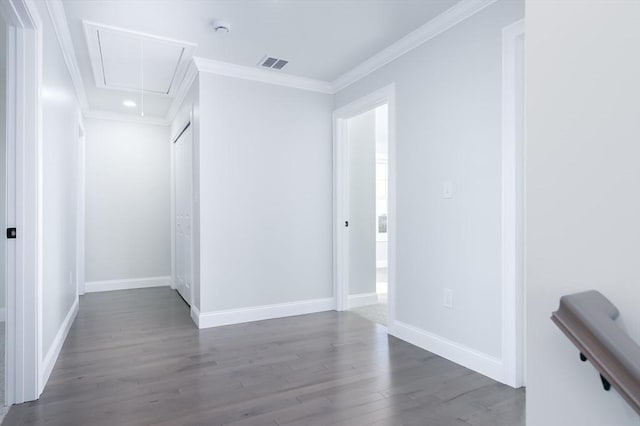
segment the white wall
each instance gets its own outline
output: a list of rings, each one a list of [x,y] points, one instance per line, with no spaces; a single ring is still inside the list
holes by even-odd
[[[349,294],[363,294],[376,292],[376,191],[376,111],[372,110],[347,120],[347,141],[349,149]]]
[[[171,146],[168,126],[163,126],[108,120],[86,119],[85,123],[86,141],[86,282],[159,277],[169,277],[171,272],[170,207],[170,152]]]
[[[331,96],[290,88],[202,73],[199,78],[200,90],[200,206],[201,312],[332,297],[332,132],[331,117],[333,104]]]
[[[524,9],[522,1],[500,1],[338,93],[335,98],[337,108],[391,83],[396,83],[397,143],[397,231],[396,314],[397,320],[498,359],[501,355],[501,62],[502,28],[523,17]],[[454,291],[454,309],[447,309],[442,305],[444,287]],[[442,186],[445,179],[453,182],[453,199],[442,199]],[[467,350],[471,358],[483,360]]]
[[[43,37],[43,67],[42,102],[43,214],[43,322],[43,354],[46,356],[72,307],[77,298],[76,289],[76,203],[77,155],[79,128],[79,115],[75,92],[47,11],[43,2],[36,2],[44,26]]]
[[[527,194],[527,340],[528,354],[527,425],[640,425],[640,419],[615,391],[603,392],[597,372],[590,364],[580,362],[577,350],[549,319],[551,312],[556,309],[561,295],[589,289],[598,289],[621,310],[620,324],[636,342],[640,342],[640,268],[638,260],[640,256],[640,200],[638,196],[640,179],[640,102],[640,58],[637,53],[640,42],[640,1],[598,2],[557,2],[527,1],[527,8],[527,170],[526,174]]]

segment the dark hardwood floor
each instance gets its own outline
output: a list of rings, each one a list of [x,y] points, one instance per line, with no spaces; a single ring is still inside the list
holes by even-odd
[[[88,294],[81,298],[80,311],[41,399],[37,401],[12,407],[3,425],[101,426],[257,425],[261,426],[290,425],[343,426],[404,425],[524,425],[524,391],[510,388],[386,334],[386,329],[352,313],[329,312],[229,326],[199,331],[191,321],[188,308],[176,293],[166,288]]]

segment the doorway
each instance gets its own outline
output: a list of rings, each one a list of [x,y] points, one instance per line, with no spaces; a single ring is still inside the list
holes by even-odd
[[[388,148],[389,144],[389,111],[388,104],[384,104],[374,109],[375,119],[375,227],[374,231],[376,239],[375,245],[376,271],[376,295],[378,304],[386,314],[388,303],[388,248],[389,176]],[[385,322],[381,322],[383,326],[387,324],[385,317]]]
[[[335,189],[335,266],[334,277],[338,310],[350,310],[367,319],[387,327],[393,323],[394,259],[395,164],[394,111],[395,87],[390,85],[335,111],[334,115]]]
[[[348,289],[348,309],[369,320],[382,325],[387,326],[388,298],[388,243],[387,238],[388,202],[388,105],[384,104],[346,120],[348,153],[348,190],[349,194],[348,207],[349,270]]]
[[[192,244],[192,196],[193,192],[192,169],[192,159],[193,155],[192,142],[192,127],[190,121],[174,140],[173,146],[174,176],[174,253],[175,259],[174,284],[177,291],[187,304],[191,305],[192,297]]]

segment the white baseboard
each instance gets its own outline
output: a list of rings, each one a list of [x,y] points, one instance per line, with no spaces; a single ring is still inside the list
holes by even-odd
[[[364,306],[376,304],[378,303],[378,296],[376,292],[372,293],[366,293],[351,295],[348,296],[348,309]]]
[[[317,299],[278,304],[258,306],[243,308],[200,313],[194,308],[192,308],[192,317],[196,312],[198,315],[197,320],[194,320],[200,329],[205,328],[249,322],[307,314],[326,311],[335,310],[335,298],[327,298],[325,299]]]
[[[171,285],[171,277],[167,276],[157,277],[141,278],[118,280],[96,281],[86,283],[85,288],[86,293],[109,291],[119,290],[134,289],[154,287],[169,286]]]
[[[41,372],[39,392],[42,393],[46,384],[48,381],[69,332],[78,312],[79,306],[79,300],[77,296],[72,306],[62,323],[53,341],[42,362],[42,368]]]
[[[396,320],[389,328],[389,334],[447,359],[495,380],[504,383],[504,369],[502,360],[434,334],[410,325]]]
[[[198,328],[202,328],[200,326],[200,312],[198,308],[192,305],[190,311],[191,318]]]

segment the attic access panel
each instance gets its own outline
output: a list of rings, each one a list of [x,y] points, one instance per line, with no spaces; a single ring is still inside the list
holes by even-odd
[[[196,45],[192,43],[165,38],[90,22],[83,21],[91,65],[97,87],[108,89],[151,93],[172,96],[183,76]]]

